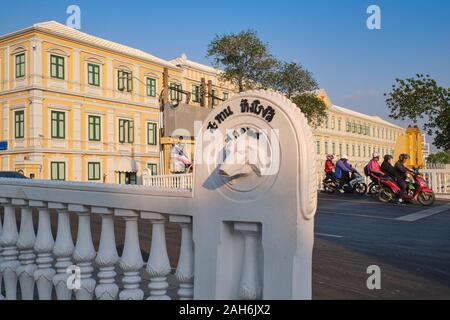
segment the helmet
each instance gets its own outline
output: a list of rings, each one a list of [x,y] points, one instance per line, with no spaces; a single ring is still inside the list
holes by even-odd
[[[380,154],[376,152],[374,152],[372,156],[373,158],[377,158],[378,157],[379,159],[380,155]]]
[[[344,154],[344,155],[341,156],[341,160],[342,159],[348,160],[348,156]]]
[[[333,160],[334,159],[334,155],[330,154],[327,154],[326,159],[329,160]]]
[[[410,158],[411,157],[407,154],[400,154],[399,159],[400,161],[404,161]]]
[[[394,159],[392,158],[394,157],[388,154],[387,153],[384,157],[384,160],[387,161]]]

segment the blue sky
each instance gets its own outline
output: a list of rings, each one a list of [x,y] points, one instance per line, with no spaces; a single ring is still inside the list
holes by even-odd
[[[54,20],[64,23],[67,19],[66,8],[72,4],[80,5],[82,13],[82,31],[141,49],[165,59],[170,59],[185,53],[193,60],[209,63],[205,57],[207,45],[216,34],[235,32],[250,28],[255,29],[263,40],[269,44],[274,55],[281,60],[301,62],[313,72],[321,87],[325,88],[335,104],[388,119],[388,112],[383,95],[391,86],[396,77],[409,77],[419,72],[429,74],[445,87],[450,87],[450,1],[444,0],[423,1],[405,0],[373,1],[355,0],[313,0],[306,1],[270,0],[235,0],[193,1],[131,0],[127,1],[105,0],[88,1],[44,0],[37,1],[27,0],[2,0],[0,16],[0,35],[38,22]],[[382,30],[370,30],[366,28],[366,8],[372,4],[380,5]]]

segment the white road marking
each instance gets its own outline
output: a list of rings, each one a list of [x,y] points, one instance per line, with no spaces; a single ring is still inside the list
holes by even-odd
[[[343,238],[343,236],[330,234],[320,233],[315,233],[315,235],[327,237],[339,238]]]
[[[450,210],[450,204],[445,204],[447,205],[443,205],[428,209],[425,210],[400,217],[396,218],[396,220],[401,221],[409,222],[413,222],[418,220],[423,219],[436,214],[441,213],[445,211]]]
[[[318,209],[317,212],[320,213],[337,215],[350,216],[364,218],[378,219],[387,220],[395,220],[395,218],[391,218],[379,216],[372,215],[360,214],[345,213],[333,211],[325,210]]]

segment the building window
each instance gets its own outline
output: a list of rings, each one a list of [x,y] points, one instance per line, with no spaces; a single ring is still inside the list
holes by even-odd
[[[102,178],[100,178],[101,172],[101,166],[100,162],[89,162],[88,165],[88,180],[91,181],[98,181]]]
[[[352,133],[356,133],[356,124],[354,121],[352,124]]]
[[[351,132],[351,124],[352,123],[348,122],[346,124],[346,130],[347,132]]]
[[[51,114],[51,136],[52,138],[61,139],[65,139],[65,112],[56,111],[52,111]]]
[[[16,139],[20,139],[24,138],[24,127],[25,129],[24,122],[24,110],[19,110],[21,111],[17,111],[14,113],[15,127],[15,137]]]
[[[152,163],[148,163],[147,166],[150,171],[152,176],[156,176],[158,174],[157,171],[157,164]]]
[[[152,97],[156,97],[156,79],[152,78],[147,78],[146,81],[146,92],[147,96]]]
[[[335,119],[336,118],[332,117],[331,122],[331,129],[334,130],[335,128]]]
[[[332,146],[332,153],[333,155],[336,154],[336,145],[333,141]]]
[[[339,153],[341,157],[342,155],[342,150],[343,152],[342,147],[342,143],[339,143]]]
[[[173,101],[181,101],[182,99],[182,85],[180,84],[175,83],[171,83],[170,88],[170,99]]]
[[[341,131],[341,119],[339,119],[338,122],[338,131]]]
[[[88,119],[88,129],[89,141],[100,141],[101,139],[101,117],[99,116],[89,116]]]
[[[226,101],[229,99],[229,93],[225,92],[223,92],[223,100]]]
[[[121,91],[132,92],[133,88],[132,73],[127,71],[122,70],[118,70],[118,90]]]
[[[120,119],[119,120],[119,143],[133,143],[134,141],[134,123],[132,120]]]
[[[358,157],[361,157],[361,147],[359,144],[357,148],[358,152]]]
[[[367,155],[366,150],[366,146],[363,146],[363,156],[366,157]]]
[[[25,53],[22,53],[15,56],[15,77],[17,78],[21,78],[25,76]]]
[[[192,88],[192,101],[195,103],[199,103],[200,101],[200,86],[198,85],[193,85]]]
[[[321,152],[320,141],[316,141],[316,151],[319,156]]]
[[[352,155],[354,158],[355,154],[355,145],[352,145]]]
[[[135,172],[119,172],[118,175],[119,180],[119,184],[132,185],[136,185],[137,183],[137,176]]]
[[[51,162],[51,180],[57,180],[62,181],[66,180],[66,176],[65,172],[66,170],[66,166],[65,162]]]
[[[372,148],[370,145],[368,148],[369,157],[371,157],[372,153]]]
[[[328,142],[325,142],[324,147],[325,145],[325,154],[328,154]]]
[[[148,145],[156,145],[157,143],[157,124],[152,122],[148,122],[147,125],[147,129]]]
[[[64,58],[59,56],[53,55],[52,54],[50,58],[51,70],[51,76],[52,78],[61,79],[65,79],[65,73]]]
[[[92,64],[88,64],[88,84],[94,86],[100,86],[100,66],[98,65]]]
[[[349,154],[349,144],[347,144],[346,147],[346,153],[348,157]]]
[[[216,90],[212,90],[211,92],[212,98],[212,105],[214,106],[218,105],[219,101],[217,98],[217,92]]]

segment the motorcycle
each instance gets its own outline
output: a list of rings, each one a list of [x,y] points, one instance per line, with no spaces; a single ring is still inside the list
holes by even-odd
[[[420,174],[418,170],[414,169],[412,174],[413,180],[407,180],[406,195],[403,200],[408,202],[413,200],[417,200],[421,204],[424,206],[431,206],[435,201],[435,195],[433,191],[428,186],[427,182]],[[394,201],[397,197],[397,195],[400,191],[400,189],[393,179],[387,178],[381,178],[380,181],[381,185],[381,189],[378,197],[380,201],[385,203]]]
[[[344,193],[357,193],[358,195],[362,195],[366,194],[367,190],[367,186],[364,179],[359,173],[355,171],[352,174],[349,182],[343,186]],[[340,183],[339,179],[324,178],[323,183],[324,191],[327,193],[334,193],[338,188]]]

